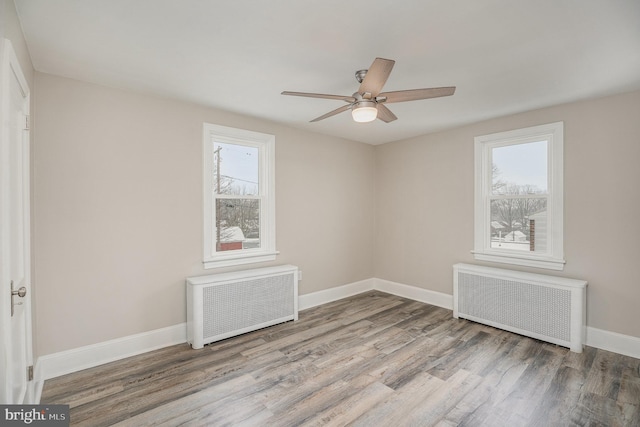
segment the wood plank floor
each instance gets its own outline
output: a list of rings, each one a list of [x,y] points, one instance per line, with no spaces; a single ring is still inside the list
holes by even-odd
[[[335,426],[640,426],[640,360],[588,347],[579,355],[566,349],[468,321],[452,318],[452,311],[378,292],[370,292],[300,312],[300,321],[286,323],[209,345],[201,350],[192,350],[186,343],[46,381],[41,403],[70,404],[72,426],[237,426]]]

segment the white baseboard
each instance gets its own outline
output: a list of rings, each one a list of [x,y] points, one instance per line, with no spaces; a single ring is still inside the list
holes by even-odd
[[[452,295],[429,290],[382,279],[374,278],[374,289],[406,298],[444,308],[452,310],[453,308],[453,297]]]
[[[640,338],[603,330],[587,326],[586,330],[587,334],[586,341],[586,345],[597,348],[640,359]]]
[[[186,342],[186,322],[177,325],[112,340],[48,355],[38,358],[35,368],[35,403],[39,402],[43,384],[45,380],[165,347]],[[371,278],[349,284],[299,296],[299,309],[302,310],[348,297],[368,291],[375,290],[449,309],[453,309],[453,296],[451,295],[377,278]],[[589,327],[587,327],[586,345],[640,359],[640,338],[620,334]]]
[[[373,285],[375,279],[366,279],[361,281],[360,281],[308,294],[300,295],[298,301],[299,310],[303,310],[352,296],[361,293],[369,291],[374,289]]]
[[[36,364],[35,381],[42,381],[125,358],[161,348],[186,342],[186,322],[176,325],[147,332],[124,337],[91,345],[39,357]]]
[[[453,295],[442,293],[399,283],[377,278],[372,278],[304,295],[299,296],[299,309],[302,310],[331,302],[368,291],[375,290],[449,309],[453,309]]]

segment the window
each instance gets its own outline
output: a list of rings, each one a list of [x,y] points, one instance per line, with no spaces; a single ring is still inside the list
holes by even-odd
[[[559,270],[564,268],[563,244],[563,122],[476,137],[475,142],[475,234],[474,255],[477,260],[488,261]]]
[[[205,123],[204,131],[204,268],[226,267],[234,265],[274,260],[277,253],[275,249],[275,220],[274,167],[275,137],[271,135]]]

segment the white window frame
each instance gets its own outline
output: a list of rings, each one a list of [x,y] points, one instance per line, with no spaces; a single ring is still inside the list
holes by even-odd
[[[565,262],[563,247],[563,121],[543,125],[474,137],[475,161],[474,246],[473,254],[476,260],[510,264],[556,270],[563,270]],[[492,148],[538,141],[547,140],[548,189],[547,208],[548,220],[547,251],[542,254],[505,249],[491,248],[490,198],[492,183]]]
[[[203,130],[203,165],[204,233],[204,248],[203,263],[205,269],[225,267],[251,263],[265,262],[275,260],[277,255],[275,239],[276,235],[275,224],[275,136],[267,134],[208,123],[204,123]],[[214,141],[248,146],[257,148],[259,152],[259,194],[257,198],[260,200],[260,247],[220,252],[216,252],[216,217],[213,170],[214,170]]]

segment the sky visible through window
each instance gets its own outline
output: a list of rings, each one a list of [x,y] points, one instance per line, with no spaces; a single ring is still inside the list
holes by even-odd
[[[495,148],[492,150],[493,164],[498,170],[498,176],[494,177],[494,181],[498,179],[504,182],[520,186],[529,185],[537,187],[537,190],[546,193],[548,189],[547,186],[547,141],[540,141]]]
[[[258,178],[259,170],[258,163],[258,148],[230,143],[215,142],[214,150],[220,149],[220,172],[223,179],[232,180],[232,184],[239,192],[235,194],[258,194]]]

